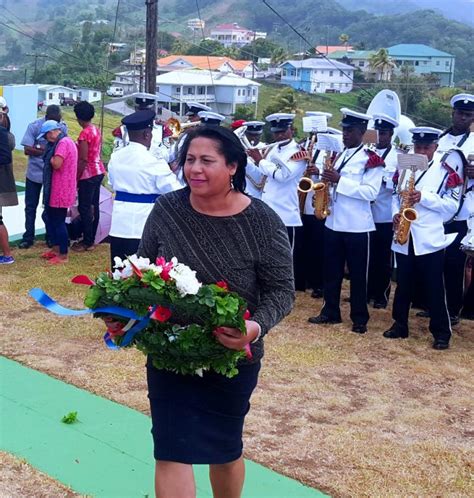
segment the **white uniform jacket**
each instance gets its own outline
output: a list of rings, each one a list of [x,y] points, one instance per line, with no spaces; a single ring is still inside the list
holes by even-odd
[[[470,132],[469,134],[457,135],[456,136],[449,133],[441,137],[438,143],[438,147],[437,152],[441,153],[445,153],[453,149],[460,149],[463,153],[466,159],[468,158],[469,154],[474,154],[474,133]],[[465,198],[460,210],[455,219],[459,221],[467,220],[470,216],[474,214],[473,209],[473,201],[467,202]],[[474,179],[467,179],[466,192],[466,196],[474,196]],[[462,171],[458,171],[458,175],[463,176]]]
[[[255,198],[262,199],[262,188],[265,181],[265,176],[259,167],[255,165],[254,161],[249,157],[247,158],[246,173],[245,172],[246,180],[246,193]]]
[[[131,141],[127,146],[114,151],[108,165],[108,174],[109,182],[115,192],[122,192],[130,194],[164,194],[182,188],[175,175],[164,160],[158,160],[149,152],[145,146]],[[145,223],[154,205],[153,201],[147,203],[139,202],[128,202],[114,200],[112,212],[112,218],[110,235],[116,237],[137,239],[141,238]]]
[[[410,235],[413,245],[415,255],[423,255],[432,253],[445,248],[451,244],[456,237],[456,233],[445,235],[443,224],[451,220],[458,210],[462,185],[452,188],[448,187],[449,172],[441,163],[442,155],[438,154],[430,164],[429,169],[425,171],[416,171],[415,176],[415,189],[421,192],[421,200],[414,207],[419,217],[411,224]],[[400,175],[401,185],[394,191],[392,206],[392,215],[395,216],[400,210],[401,196],[399,192],[403,191],[407,185],[411,174],[408,170],[402,179]],[[445,162],[456,172],[462,162],[458,153],[451,153]],[[409,246],[409,241],[403,245],[393,242],[392,249],[396,253],[408,254]]]
[[[263,174],[267,175],[267,180],[262,195],[261,199],[277,213],[287,227],[292,226],[302,226],[301,218],[299,208],[298,194],[297,187],[306,167],[306,161],[293,161],[289,158],[296,152],[300,151],[300,147],[293,139],[289,143],[276,146],[271,150],[267,158],[260,161],[259,168]]]
[[[362,233],[376,230],[371,209],[371,202],[375,201],[380,190],[384,170],[382,166],[366,168],[370,157],[366,146],[362,145],[358,147],[344,150],[334,164],[334,168],[339,171],[341,177],[336,187],[330,188],[331,196],[330,214],[326,220],[326,227],[339,232]]]
[[[387,149],[376,149],[377,154],[383,158],[385,163],[381,187],[376,200],[371,205],[373,217],[375,223],[392,223],[392,205],[393,183],[392,178],[397,169],[398,161],[397,157],[400,152],[393,144],[387,153]]]

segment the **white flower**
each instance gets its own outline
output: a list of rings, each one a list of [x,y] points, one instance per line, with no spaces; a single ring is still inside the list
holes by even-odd
[[[190,295],[195,295],[199,290],[202,284],[197,280],[196,276],[196,272],[192,270],[187,266],[180,263],[175,266],[169,273],[171,278],[175,280],[176,286],[182,298],[183,296]]]
[[[121,278],[123,279],[131,277],[133,274],[133,269],[130,264],[126,264],[122,271],[121,272]]]
[[[124,266],[124,262],[117,256],[115,257],[114,258],[114,268],[123,268]]]
[[[112,274],[113,280],[120,280],[122,277],[122,272],[118,269],[116,269]]]
[[[138,269],[143,270],[147,270],[150,266],[150,262],[149,258],[137,257],[136,253],[133,255],[129,256],[127,261],[133,263]]]
[[[199,368],[195,370],[195,374],[201,377],[203,377],[203,368]]]

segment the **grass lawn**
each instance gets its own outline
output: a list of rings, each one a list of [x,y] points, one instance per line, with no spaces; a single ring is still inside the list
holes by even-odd
[[[406,340],[386,340],[381,335],[391,323],[390,310],[372,310],[368,333],[362,336],[350,332],[348,303],[342,302],[343,324],[325,327],[308,325],[307,317],[319,313],[322,303],[298,292],[295,310],[265,338],[266,353],[258,387],[253,397],[245,431],[245,456],[336,497],[363,496],[430,496],[457,497],[473,495],[472,466],[474,451],[469,439],[472,435],[472,380],[474,372],[472,322],[464,321],[455,328],[451,350],[442,352],[432,350],[427,321],[411,315],[411,337]],[[65,381],[146,413],[149,409],[146,394],[144,357],[135,350],[112,352],[103,347],[101,323],[89,317],[63,318],[47,313],[29,298],[27,293],[30,288],[40,286],[63,305],[80,308],[86,288],[69,283],[72,276],[83,273],[93,276],[109,266],[108,246],[103,244],[93,253],[71,254],[69,264],[52,268],[38,256],[44,248],[40,244],[28,250],[15,250],[16,264],[0,269],[0,354]],[[63,496],[51,484],[43,483],[51,488],[41,496]],[[17,481],[28,478],[28,474],[18,472]],[[6,462],[10,475],[16,467]],[[348,286],[344,284],[343,297],[348,296]],[[0,454],[0,463],[7,458]]]
[[[341,118],[340,107],[349,107],[358,110],[357,99],[357,92],[352,92],[344,94],[310,94],[299,92],[297,94],[298,107],[303,111],[321,111],[333,113],[332,119],[328,121],[329,126],[340,128],[338,124]],[[263,83],[259,90],[259,99],[257,112],[259,120],[264,118],[263,113],[277,93],[287,87],[282,85]]]

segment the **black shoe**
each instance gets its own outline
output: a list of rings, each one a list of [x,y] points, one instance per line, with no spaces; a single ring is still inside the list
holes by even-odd
[[[363,334],[367,332],[367,326],[365,325],[359,324],[361,325],[353,324],[352,328],[352,332],[354,332],[359,334]]]
[[[437,350],[445,350],[449,348],[449,341],[443,340],[435,340],[432,347]]]
[[[385,309],[387,306],[387,302],[385,301],[376,301],[375,299],[373,306],[374,309]]]
[[[323,291],[320,289],[316,289],[312,291],[311,296],[313,298],[318,299],[323,297]]]
[[[27,249],[33,246],[33,242],[23,241],[17,246],[21,249]]]
[[[333,320],[328,317],[324,315],[319,315],[317,316],[308,318],[308,322],[314,324],[338,324],[342,323],[342,319],[337,320]]]
[[[47,239],[46,242],[47,247],[50,248],[54,247],[54,243]]]
[[[430,318],[430,313],[427,311],[423,310],[416,313],[416,316],[419,317],[426,318]]]
[[[388,330],[383,333],[384,338],[389,338],[393,339],[398,338],[407,338],[409,334],[408,329],[407,327],[404,327],[400,325],[395,322]]]
[[[451,316],[450,314],[450,318],[451,326],[455,326],[459,324],[460,322],[460,317],[457,315],[455,315]]]

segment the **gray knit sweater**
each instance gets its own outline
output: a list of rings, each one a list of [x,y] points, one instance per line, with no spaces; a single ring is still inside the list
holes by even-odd
[[[252,347],[253,361],[259,360],[263,355],[263,336],[292,310],[294,299],[294,285],[292,259],[286,228],[276,213],[260,200],[253,199],[250,205],[239,214],[232,216],[220,217],[210,216],[199,213],[192,208],[189,198],[189,188],[161,196],[157,201],[145,225],[138,254],[153,261],[159,256],[163,256],[168,260],[174,257],[197,272],[197,279],[206,284],[223,280],[227,282],[231,291],[235,291],[246,300],[253,319],[262,327],[262,336]]]

